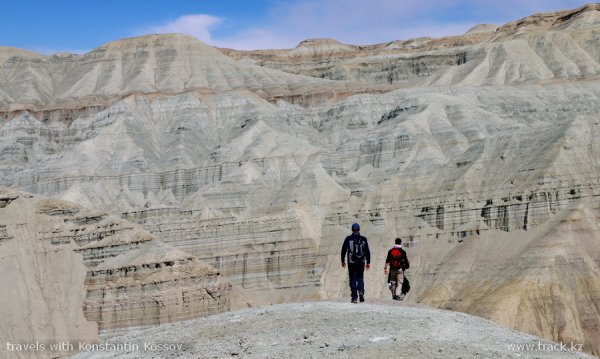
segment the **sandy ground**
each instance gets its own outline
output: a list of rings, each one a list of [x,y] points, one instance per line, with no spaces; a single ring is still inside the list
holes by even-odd
[[[487,320],[461,313],[441,310],[389,300],[367,298],[366,303],[352,304],[343,300],[287,304],[242,310],[184,322],[168,324],[150,329],[134,331],[127,335],[113,338],[104,343],[105,347],[78,353],[73,358],[305,358],[566,358],[585,358],[590,357],[565,344],[549,342],[537,337],[504,328]],[[525,346],[519,351],[515,346]]]

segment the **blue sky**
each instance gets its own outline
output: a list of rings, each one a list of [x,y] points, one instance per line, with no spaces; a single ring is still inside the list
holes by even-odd
[[[345,43],[368,44],[426,36],[436,37],[461,34],[474,25],[482,23],[501,24],[527,16],[533,13],[575,8],[584,5],[585,1],[559,0],[296,0],[213,0],[141,0],[17,1],[6,0],[2,6],[3,19],[0,23],[0,45],[23,48],[47,54],[59,51],[86,52],[105,43],[123,38],[150,33],[184,32],[195,36],[211,45],[241,49],[291,48],[304,39],[322,37],[334,38]]]

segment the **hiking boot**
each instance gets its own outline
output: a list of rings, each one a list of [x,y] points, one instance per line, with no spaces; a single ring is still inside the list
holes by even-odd
[[[365,301],[364,296],[363,294],[359,294],[359,300],[361,303]]]
[[[393,300],[401,300],[401,297],[397,295],[394,295],[393,298]]]
[[[351,299],[351,303],[356,304],[357,302],[357,300],[355,299]]]

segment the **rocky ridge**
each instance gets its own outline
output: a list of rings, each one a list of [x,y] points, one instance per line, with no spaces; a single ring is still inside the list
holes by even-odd
[[[375,303],[354,304],[331,302],[313,302],[277,305],[259,309],[249,309],[222,314],[202,319],[167,325],[144,331],[135,331],[123,336],[111,339],[108,343],[114,345],[129,343],[130,347],[123,350],[92,350],[77,354],[73,358],[109,358],[115,355],[124,358],[137,358],[141,355],[169,356],[181,358],[229,358],[233,357],[256,358],[275,357],[298,358],[316,358],[328,356],[348,358],[397,357],[437,358],[441,357],[488,358],[591,358],[569,344],[548,342],[540,338],[509,330],[489,321],[468,315],[424,307],[400,306],[390,300],[382,300]],[[148,349],[160,343],[165,350],[151,353]]]
[[[374,84],[398,84],[406,86],[433,85],[498,85],[545,81],[558,79],[598,77],[600,70],[600,54],[596,45],[600,14],[599,4],[588,4],[576,9],[550,13],[537,14],[499,27],[492,25],[479,25],[462,35],[445,37],[440,39],[420,38],[367,46],[346,45],[327,39],[318,39],[301,42],[294,50],[273,50],[239,51],[228,49],[220,50],[238,60],[292,73],[327,79],[342,80],[353,80]]]

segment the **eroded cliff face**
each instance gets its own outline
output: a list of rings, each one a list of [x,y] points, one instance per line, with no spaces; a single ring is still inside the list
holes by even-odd
[[[508,233],[489,231],[479,236],[467,236],[458,242],[432,241],[418,247],[418,273],[413,279],[418,283],[428,283],[414,292],[412,297],[420,302],[444,308],[471,313],[491,319],[499,323],[567,343],[581,343],[586,351],[597,353],[599,339],[597,329],[600,324],[598,311],[600,284],[598,280],[600,251],[598,246],[600,213],[597,200],[586,199],[573,203],[543,224],[527,231],[515,230]]]
[[[359,221],[372,246],[374,270],[367,273],[368,296],[388,296],[381,270],[386,250],[398,235],[404,239],[412,259],[413,292],[407,299],[477,314],[553,340],[572,339],[585,344],[588,351],[598,353],[597,274],[599,259],[595,246],[599,169],[600,84],[598,80],[598,5],[592,5],[558,14],[542,14],[500,27],[479,26],[461,38],[429,39],[361,47],[340,44],[332,40],[308,41],[295,50],[247,54],[226,51],[239,62],[193,39],[176,35],[142,37],[109,44],[72,61],[80,76],[50,97],[44,90],[66,75],[59,58],[38,57],[36,64],[56,75],[44,87],[34,80],[20,84],[18,98],[15,86],[6,87],[4,116],[0,122],[0,184],[69,201],[123,218],[111,228],[109,217],[81,219],[79,214],[59,213],[67,227],[45,237],[76,244],[87,265],[85,313],[109,333],[128,327],[182,319],[241,306],[346,296],[346,272],[339,267],[339,249],[351,223]],[[269,67],[320,77],[319,60],[332,66],[328,71],[355,71],[361,76],[338,76],[363,82],[328,81],[264,68]],[[406,78],[401,88],[384,87],[391,64]],[[19,53],[17,57],[4,56],[4,68],[20,73],[17,64],[34,55]],[[234,286],[236,299],[228,299],[228,286],[216,276],[215,270]],[[0,245],[15,234],[0,225]],[[69,230],[94,225],[93,235]],[[102,105],[90,105],[89,98],[102,98]],[[420,66],[418,77],[406,63]],[[259,58],[263,67],[247,63]],[[539,248],[554,248],[536,256]],[[168,300],[155,297],[164,292]]]
[[[127,330],[200,317],[222,312],[230,309],[229,289],[231,285],[224,280],[215,269],[189,254],[155,240],[137,250],[131,250],[123,255],[108,259],[88,271],[85,281],[87,293],[82,306],[87,319],[98,323],[102,333],[112,335]]]
[[[32,220],[35,216],[36,208],[29,196],[2,188],[0,192],[0,263],[2,291],[0,291],[0,301],[3,307],[1,314],[0,334],[5,342],[0,351],[2,357],[27,358],[51,358],[56,356],[46,351],[36,352],[11,349],[11,345],[35,344],[48,345],[65,340],[76,339],[82,342],[92,343],[99,342],[97,324],[87,321],[81,308],[81,304],[86,292],[84,284],[87,269],[81,257],[69,248],[53,246],[49,241],[41,240],[39,232],[51,230],[45,217]]]
[[[0,248],[2,255],[3,280],[7,290],[3,292],[3,302],[9,310],[4,312],[1,328],[4,337],[12,343],[34,343],[38,341],[48,346],[55,342],[82,340],[90,342],[98,342],[98,334],[112,335],[124,328],[142,327],[198,317],[229,310],[230,306],[229,292],[230,284],[222,279],[217,270],[191,255],[163,243],[137,225],[96,210],[88,210],[69,202],[41,197],[2,188],[0,192]],[[43,351],[49,358],[57,354],[50,351]]]

